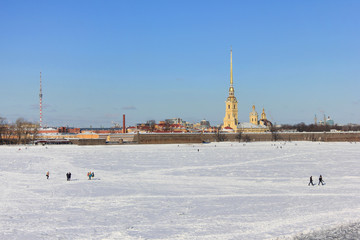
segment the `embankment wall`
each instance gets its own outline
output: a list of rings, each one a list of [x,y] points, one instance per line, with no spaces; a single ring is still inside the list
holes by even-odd
[[[83,145],[105,145],[106,143],[106,139],[72,139],[70,140],[72,144]]]
[[[189,134],[185,133],[161,134],[134,134],[134,142],[141,144],[169,144],[192,143],[212,142],[227,141],[240,141],[244,142],[265,141],[312,141],[335,142],[360,142],[360,132],[347,132],[335,133],[324,132],[320,133],[241,133],[243,134],[235,133],[227,133],[215,134],[207,133]]]
[[[222,133],[218,134],[214,133],[144,133],[116,135],[109,137],[113,140],[112,144],[116,143],[119,144],[127,143],[138,144],[178,144],[211,142],[232,141],[250,142],[263,141],[311,141],[334,142],[360,142],[360,132],[338,132],[334,133],[330,132],[312,133],[308,132],[298,133],[284,133],[280,132],[274,133]],[[100,139],[76,139],[70,140],[73,144],[84,145],[103,145],[107,143],[105,138]]]

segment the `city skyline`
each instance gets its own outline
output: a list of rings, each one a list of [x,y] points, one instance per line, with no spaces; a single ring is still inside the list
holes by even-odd
[[[0,77],[2,86],[0,97],[0,116],[12,121],[22,117],[30,121],[39,122],[39,73],[42,72],[43,116],[43,125],[54,126],[99,127],[122,121],[122,115],[126,114],[127,126],[153,119],[157,121],[178,117],[190,122],[198,122],[205,118],[213,125],[222,124],[230,77],[229,53],[231,47],[233,52],[233,81],[238,105],[240,122],[247,122],[253,104],[259,109],[265,108],[270,121],[279,124],[313,123],[316,114],[319,119],[324,114],[331,117],[337,124],[360,123],[360,98],[358,92],[360,86],[359,51],[358,43],[360,39],[358,10],[360,5],[357,1],[338,2],[332,1],[304,2],[298,3],[283,1],[270,2],[264,1],[253,2],[229,1],[223,3],[212,1],[180,2],[112,1],[104,3],[95,1],[31,2],[0,2],[1,39]]]

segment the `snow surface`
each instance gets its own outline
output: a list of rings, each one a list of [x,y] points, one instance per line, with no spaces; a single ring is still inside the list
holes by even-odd
[[[262,142],[251,143],[222,142],[224,143],[169,145],[64,146],[0,146],[0,173],[1,177],[0,210],[0,239],[212,239],[285,239],[290,238],[309,239],[313,236],[324,236],[333,229],[348,229],[359,234],[360,210],[360,144],[350,143],[291,142],[285,143]],[[324,186],[307,186],[311,174],[315,184],[321,173],[325,182]],[[86,175],[90,171],[95,171],[95,178],[89,181]],[[72,174],[72,181],[66,181],[66,174],[69,170]],[[49,181],[44,175],[50,170]]]
[[[348,224],[344,226],[339,226],[329,229],[319,231],[315,231],[307,234],[300,234],[300,235],[293,238],[295,240],[311,240],[322,239],[326,240],[333,239],[340,240],[338,239],[345,240],[353,240],[360,239],[360,223],[351,223],[353,224]]]

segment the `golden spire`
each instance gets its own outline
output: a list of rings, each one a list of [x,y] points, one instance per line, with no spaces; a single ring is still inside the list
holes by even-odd
[[[233,77],[232,62],[232,46],[231,48],[231,52],[230,56],[231,54],[230,58],[231,56],[230,62],[230,66],[231,64],[230,69],[230,85],[233,86]]]
[[[230,58],[230,84],[229,93],[229,97],[234,97],[233,79],[233,75],[232,62],[232,49],[231,47]]]

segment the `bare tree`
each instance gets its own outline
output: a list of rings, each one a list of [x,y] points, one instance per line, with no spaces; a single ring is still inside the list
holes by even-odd
[[[32,139],[33,143],[37,138],[39,133],[39,127],[41,127],[37,124],[34,124],[34,127],[32,129]]]
[[[216,135],[215,133],[215,138],[217,142],[221,142],[226,140],[227,138],[225,134],[221,133],[221,128],[220,126],[217,130]]]
[[[17,141],[18,144],[21,144],[22,142],[25,130],[24,127],[25,123],[25,119],[23,118],[18,118],[15,123],[15,124],[14,128],[15,127],[14,131],[15,129],[15,134]]]
[[[240,129],[239,131],[235,137],[235,139],[237,139],[240,143],[242,139],[242,132]]]
[[[34,126],[35,125],[30,122],[25,122],[24,131],[24,143],[29,143],[32,139],[32,135],[34,127]]]
[[[16,139],[17,139],[17,143],[20,144],[25,143],[23,144],[29,143],[30,139],[31,141],[31,136],[33,135],[34,129],[36,125],[32,123],[27,121],[23,118],[18,118],[15,123],[14,127]]]
[[[15,135],[14,137],[15,128],[14,124],[8,124],[5,129],[4,135],[3,137],[6,144],[14,144],[15,142]]]
[[[272,139],[272,141],[277,141],[279,137],[278,132],[277,133],[278,129],[274,126],[276,125],[271,125],[270,128],[271,135]]]
[[[0,144],[4,144],[5,140],[4,138],[6,130],[6,126],[7,127],[5,123],[5,121],[6,119],[2,117],[0,117]]]

